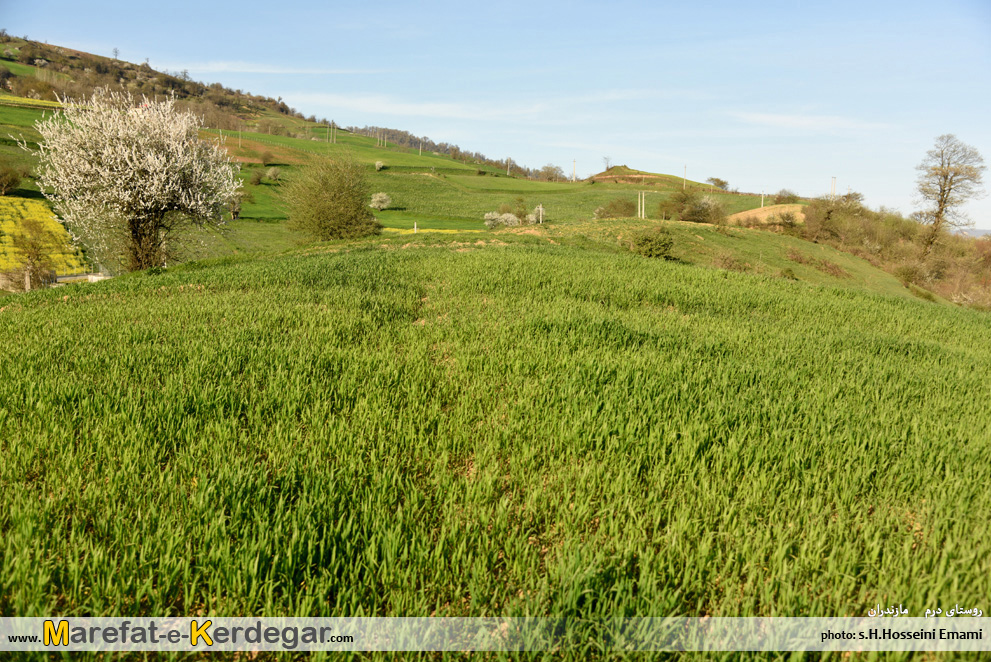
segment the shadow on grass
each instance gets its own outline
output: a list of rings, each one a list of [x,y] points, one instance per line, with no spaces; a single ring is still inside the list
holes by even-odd
[[[16,197],[33,199],[44,200],[45,196],[40,192],[41,191],[23,188],[18,188],[11,191],[8,195],[10,197]]]

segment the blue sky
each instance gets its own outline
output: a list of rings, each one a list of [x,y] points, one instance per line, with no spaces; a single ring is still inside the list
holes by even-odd
[[[689,178],[721,177],[743,191],[791,189],[803,195],[826,194],[835,175],[840,193],[850,189],[864,193],[870,206],[888,206],[907,213],[914,209],[915,168],[938,135],[951,132],[980,151],[991,164],[991,7],[989,0],[944,0],[937,2],[585,2],[262,2],[220,3],[177,1],[146,9],[133,2],[33,0],[0,0],[0,25],[13,34],[110,56],[115,46],[123,59],[173,71],[188,70],[194,79],[283,99],[296,109],[348,125],[386,125],[536,168],[551,162],[582,176],[603,170],[603,157],[640,169],[681,175],[686,164]],[[978,227],[991,228],[990,196],[967,207]]]

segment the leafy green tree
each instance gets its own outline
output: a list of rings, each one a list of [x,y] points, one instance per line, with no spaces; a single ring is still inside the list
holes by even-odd
[[[727,190],[729,183],[725,180],[720,178],[714,177],[709,177],[706,181],[716,188],[723,190]]]
[[[320,241],[355,238],[379,233],[382,227],[368,208],[369,190],[364,168],[350,155],[344,155],[336,158],[318,161],[288,181],[283,186],[283,195],[288,211],[288,227]]]

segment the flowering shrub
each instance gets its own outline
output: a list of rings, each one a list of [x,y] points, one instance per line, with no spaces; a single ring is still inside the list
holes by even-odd
[[[379,211],[386,209],[391,205],[391,199],[389,195],[383,192],[372,194],[372,197],[370,207]]]

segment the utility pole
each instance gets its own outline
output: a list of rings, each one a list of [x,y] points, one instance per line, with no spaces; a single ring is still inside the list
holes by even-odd
[[[831,186],[831,199],[835,199],[836,183],[836,176],[832,177]]]
[[[761,198],[761,208],[765,207],[764,206],[764,192],[762,189]]]
[[[511,159],[509,158],[507,158],[507,176],[510,176]]]
[[[573,159],[573,168],[572,183],[576,182],[576,159]]]

